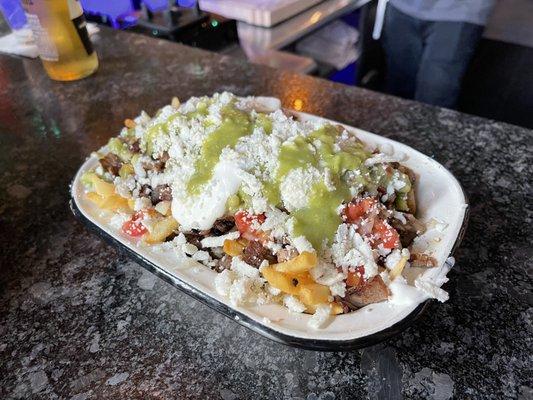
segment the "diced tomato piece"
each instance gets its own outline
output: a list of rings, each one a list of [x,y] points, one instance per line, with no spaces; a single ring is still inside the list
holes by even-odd
[[[399,247],[400,243],[399,235],[397,231],[385,221],[379,220],[374,223],[373,230],[373,235],[377,236],[378,242],[382,244],[384,248],[389,249],[393,249]]]
[[[235,215],[235,223],[242,237],[249,240],[258,240],[262,237],[262,233],[257,231],[255,227],[257,224],[261,225],[265,221],[266,217],[264,214],[250,214],[245,211],[238,211]]]
[[[346,217],[348,222],[352,223],[356,223],[370,211],[372,207],[376,205],[377,201],[375,198],[369,197],[368,198],[358,199],[354,202],[350,202],[347,206],[345,210]]]
[[[364,281],[363,277],[364,273],[364,266],[360,266],[355,269],[355,271],[350,271],[349,269],[346,280],[346,285],[350,287],[356,287],[360,286],[363,282]]]
[[[147,232],[147,228],[141,222],[144,217],[144,214],[141,210],[132,216],[131,219],[125,222],[122,227],[122,231],[126,234],[133,237],[137,237],[141,236]]]

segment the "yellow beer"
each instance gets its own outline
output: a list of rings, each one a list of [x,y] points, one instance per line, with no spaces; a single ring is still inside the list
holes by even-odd
[[[26,11],[28,22],[33,32],[34,38],[38,47],[40,57],[47,73],[53,80],[68,81],[84,78],[94,72],[98,66],[98,59],[88,35],[86,23],[81,6],[78,0],[23,0],[23,4]]]

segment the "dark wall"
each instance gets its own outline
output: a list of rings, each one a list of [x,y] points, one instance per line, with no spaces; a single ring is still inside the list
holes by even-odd
[[[480,43],[473,60],[463,82],[463,89],[459,104],[460,111],[524,126],[533,129],[533,48],[487,39],[483,39]]]

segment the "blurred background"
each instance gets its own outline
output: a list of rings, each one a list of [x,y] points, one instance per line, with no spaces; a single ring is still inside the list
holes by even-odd
[[[476,0],[461,2],[450,0],[389,0],[331,0],[80,0],[86,20],[98,25],[147,35],[245,59],[255,63],[317,76],[349,85],[354,85],[459,110],[468,113],[533,128],[533,0]],[[14,30],[26,24],[18,0],[0,0],[1,11]],[[454,3],[467,4],[459,9]],[[457,88],[449,84],[450,80],[457,83]]]

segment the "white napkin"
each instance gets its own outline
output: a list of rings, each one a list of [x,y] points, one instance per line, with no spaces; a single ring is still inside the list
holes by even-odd
[[[36,58],[39,54],[38,49],[33,39],[32,31],[26,28],[24,29],[16,30],[4,36],[0,37],[0,52],[3,53],[18,55],[32,58]],[[87,28],[89,36],[90,36],[100,31],[97,25],[93,23],[88,23]]]

